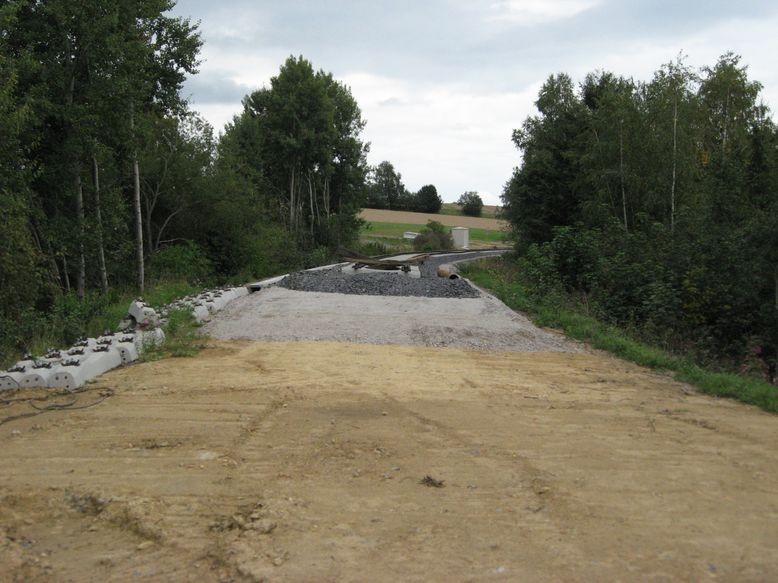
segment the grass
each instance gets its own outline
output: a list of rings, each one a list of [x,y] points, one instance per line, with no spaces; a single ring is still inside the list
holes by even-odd
[[[106,330],[116,330],[118,325],[125,317],[130,302],[138,296],[133,289],[114,289],[105,295],[98,292],[90,292],[83,301],[79,301],[74,295],[64,296],[49,316],[39,315],[31,324],[25,334],[27,351],[34,355],[44,354],[51,347],[64,348],[80,335],[93,337],[98,336]],[[165,281],[149,284],[143,299],[153,306],[158,307],[184,296],[198,293],[201,288],[184,282],[176,281]],[[13,349],[5,349],[0,359],[2,368],[6,368],[21,357],[21,353]]]
[[[541,300],[534,297],[518,278],[515,270],[511,270],[504,260],[487,260],[467,265],[462,270],[464,275],[480,286],[489,290],[512,309],[527,313],[537,325],[560,329],[573,338],[642,366],[671,373],[676,379],[694,386],[704,393],[715,396],[733,399],[759,407],[767,412],[778,413],[778,388],[766,382],[752,377],[706,370],[688,359],[635,340],[619,329],[558,301]]]
[[[404,232],[408,231],[419,232],[424,228],[424,225],[405,223],[368,222],[361,234],[366,236],[388,238],[402,238]],[[499,243],[504,241],[506,236],[505,232],[498,230],[491,230],[476,228],[469,228],[469,234],[470,240],[487,243]]]
[[[438,214],[453,216],[464,216],[461,207],[454,203],[443,203],[443,204]],[[497,214],[496,211],[497,207],[489,205],[485,205],[482,210],[482,218],[497,218]]]
[[[147,348],[142,357],[144,361],[153,361],[168,357],[188,357],[195,356],[204,346],[203,338],[198,335],[197,331],[200,325],[195,319],[191,311],[185,310],[171,310],[168,315],[168,320],[163,327],[165,334],[165,343]]]

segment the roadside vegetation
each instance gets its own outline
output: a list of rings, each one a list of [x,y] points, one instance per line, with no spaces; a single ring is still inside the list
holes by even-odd
[[[670,373],[678,380],[692,385],[707,394],[734,399],[757,406],[769,412],[778,413],[778,388],[759,378],[759,375],[718,371],[701,366],[687,356],[675,355],[666,349],[643,340],[637,332],[631,332],[595,317],[584,298],[571,296],[560,290],[553,294],[539,287],[536,279],[521,267],[514,258],[484,260],[461,267],[462,274],[478,285],[490,291],[510,308],[527,314],[539,326],[561,330],[570,337],[642,366]]]
[[[357,216],[364,200],[368,170],[361,111],[347,87],[302,57],[289,57],[267,86],[244,97],[242,110],[217,140],[211,127],[188,106],[180,91],[185,77],[197,73],[202,43],[197,24],[171,14],[172,0],[124,2],[117,0],[50,0],[46,2],[5,2],[0,7],[0,184],[0,362],[8,362],[26,351],[39,353],[44,346],[65,344],[77,335],[114,327],[133,296],[149,300],[169,287],[245,281],[326,262],[339,246],[355,243],[362,223]],[[432,200],[437,194],[427,188],[422,198]]]
[[[736,55],[725,54],[712,66],[694,72],[681,58],[660,68],[648,84],[604,72],[589,74],[578,87],[564,73],[550,77],[541,89],[536,103],[539,114],[528,118],[512,135],[523,156],[503,194],[505,218],[509,220],[516,239],[524,285],[543,295],[575,298],[588,314],[650,344],[662,347],[708,369],[735,371],[776,382],[778,361],[778,130],[760,96],[761,84],[752,80]],[[710,391],[730,391],[712,386],[711,376],[704,377]],[[696,369],[684,368],[684,378],[694,377]],[[743,386],[733,392],[751,391]]]

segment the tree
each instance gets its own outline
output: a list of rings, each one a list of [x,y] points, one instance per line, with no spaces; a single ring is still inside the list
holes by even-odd
[[[419,212],[430,213],[438,213],[442,206],[442,200],[437,191],[434,185],[425,185],[416,193],[414,209]]]
[[[371,170],[368,176],[367,189],[367,200],[366,205],[370,208],[381,208],[398,210],[401,205],[399,204],[405,197],[406,189],[402,181],[401,173],[396,172],[394,167],[389,161],[383,161]]]
[[[312,64],[301,56],[288,58],[268,87],[256,91],[244,99],[244,111],[227,129],[223,141],[231,151],[231,158],[241,175],[252,182],[267,211],[275,214],[274,220],[281,221],[306,245],[337,245],[354,237],[359,227],[356,215],[364,197],[367,147],[360,138],[364,125],[359,108],[349,89],[322,71],[314,72]]]
[[[549,77],[541,89],[536,103],[540,116],[528,117],[521,128],[513,131],[513,142],[523,153],[523,165],[515,170],[502,195],[504,204],[503,213],[511,223],[518,237],[519,245],[525,247],[532,243],[548,241],[552,238],[553,227],[573,224],[580,219],[582,197],[585,192],[582,165],[587,128],[586,109],[576,95],[571,77],[561,74]]]
[[[473,191],[467,191],[461,195],[456,204],[461,206],[463,214],[470,216],[479,217],[481,216],[483,207],[483,202],[479,194]]]

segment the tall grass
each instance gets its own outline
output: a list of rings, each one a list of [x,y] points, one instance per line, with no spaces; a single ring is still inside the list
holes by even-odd
[[[19,319],[21,324],[15,327],[8,336],[0,339],[0,366],[6,368],[21,357],[25,351],[35,355],[42,355],[49,347],[64,348],[80,336],[97,336],[106,330],[114,330],[127,313],[130,302],[137,297],[132,289],[115,289],[106,294],[94,291],[87,294],[83,300],[79,300],[74,294],[63,295],[57,299],[52,309],[45,313],[34,311],[27,312]],[[199,292],[200,288],[186,282],[174,281],[163,281],[152,284],[147,290],[144,300],[153,306],[161,306],[181,297]]]
[[[465,265],[462,269],[463,274],[479,286],[489,290],[512,309],[527,313],[537,325],[561,329],[570,337],[645,367],[669,372],[678,380],[695,386],[702,392],[715,396],[729,398],[757,406],[766,411],[778,413],[778,387],[752,377],[706,370],[685,357],[672,354],[659,348],[637,341],[624,331],[601,321],[577,309],[575,305],[558,296],[549,296],[539,300],[518,275],[515,268],[509,264],[509,259],[491,259]]]

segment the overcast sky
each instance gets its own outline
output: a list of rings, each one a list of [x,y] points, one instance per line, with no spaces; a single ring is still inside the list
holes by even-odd
[[[656,69],[683,51],[691,66],[714,65],[719,55],[730,50],[742,56],[752,78],[764,84],[763,99],[774,110],[778,105],[778,1],[772,0],[434,0],[426,1],[310,0],[264,1],[239,0],[179,0],[175,13],[199,21],[204,43],[200,73],[186,82],[184,94],[218,132],[241,110],[241,97],[267,84],[289,55],[302,55],[349,86],[368,122],[363,137],[372,144],[368,162],[391,161],[411,191],[431,182],[446,201],[455,201],[464,190],[479,190],[487,204],[498,204],[500,191],[521,158],[510,140],[511,131],[533,112],[538,89],[550,73],[567,72],[578,82],[590,71],[606,70],[648,81]]]

